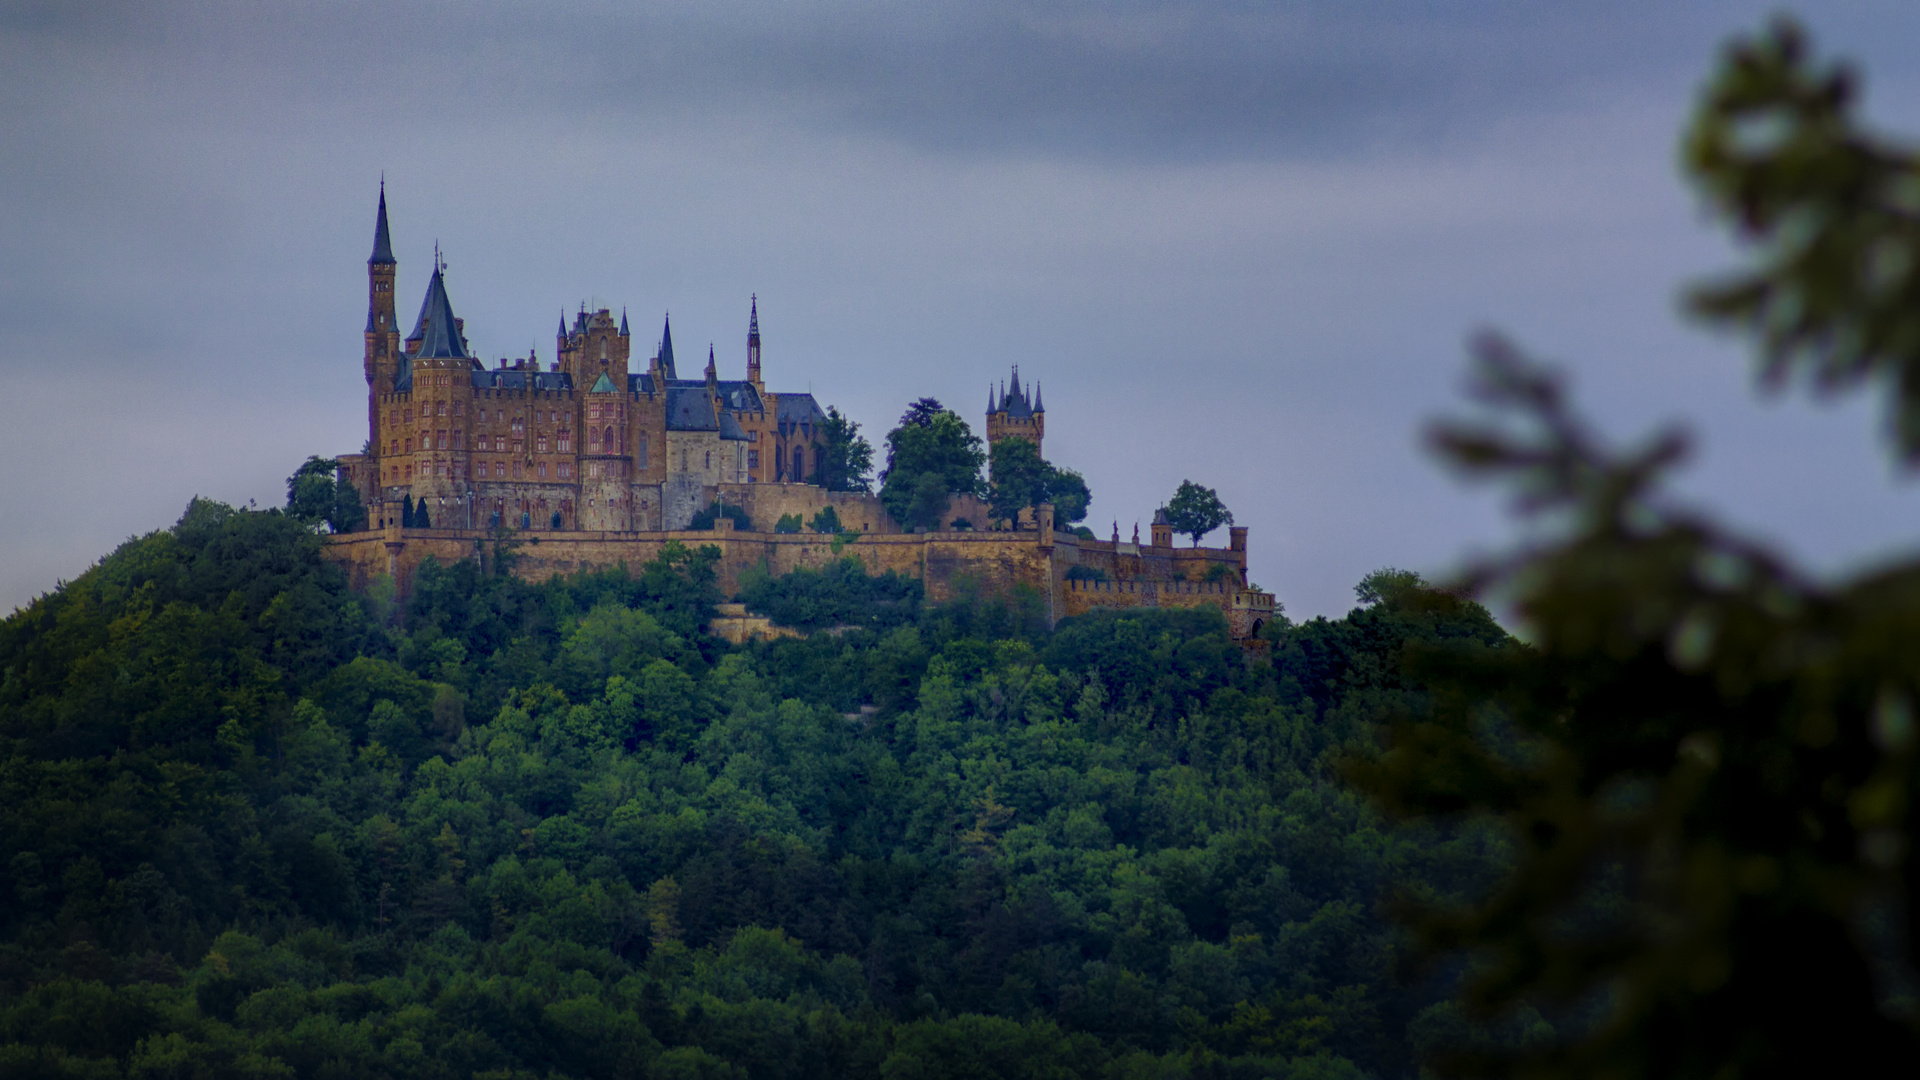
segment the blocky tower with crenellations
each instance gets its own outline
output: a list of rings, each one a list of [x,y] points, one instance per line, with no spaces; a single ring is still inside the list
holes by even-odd
[[[1012,369],[1010,385],[1003,383],[997,392],[990,385],[986,424],[986,432],[989,445],[1010,437],[1023,438],[1033,443],[1037,451],[1042,448],[1045,424],[1045,411],[1037,383],[1030,398],[1021,386],[1018,367]]]

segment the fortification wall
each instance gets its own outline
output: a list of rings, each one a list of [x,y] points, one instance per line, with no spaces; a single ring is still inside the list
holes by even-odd
[[[781,575],[801,568],[822,569],[841,559],[856,558],[870,575],[893,571],[922,580],[929,601],[943,602],[967,595],[1009,595],[1024,586],[1039,594],[1052,621],[1104,607],[1219,607],[1239,637],[1249,637],[1273,612],[1271,595],[1245,589],[1245,549],[1161,548],[1079,538],[1063,533],[951,531],[920,534],[864,533],[834,551],[834,536],[735,531],[724,518],[712,531],[621,532],[539,531],[518,534],[510,545],[515,573],[531,581],[624,565],[634,571],[658,556],[669,542],[719,549],[718,585],[730,597],[750,569]],[[382,573],[392,576],[402,595],[411,590],[418,568],[430,557],[446,564],[472,560],[491,571],[504,545],[494,539],[465,529],[390,529],[328,537],[326,555],[346,568],[354,589],[367,589]],[[1107,581],[1069,581],[1066,574],[1077,565],[1104,571]],[[800,513],[798,499],[761,502],[789,513]],[[1214,581],[1206,581],[1208,566],[1222,566]],[[767,490],[786,485],[750,485]]]
[[[829,505],[833,507],[843,526],[853,531],[871,533],[896,533],[900,530],[875,495],[857,492],[832,492],[813,484],[776,482],[777,483],[719,484],[719,494],[727,504],[739,506],[747,511],[755,531],[771,533],[782,516],[797,514],[804,524]]]

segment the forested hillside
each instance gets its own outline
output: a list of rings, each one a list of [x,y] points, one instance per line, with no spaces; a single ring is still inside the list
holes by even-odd
[[[1515,648],[1480,606],[1427,590],[1409,575],[1375,575],[1347,619],[1272,627],[1273,664],[1247,664],[1215,612],[1142,610],[1067,621],[1051,632],[1018,603],[922,604],[917,583],[840,569],[748,583],[749,599],[797,624],[855,629],[734,648],[700,630],[717,592],[709,556],[679,549],[641,570],[531,585],[464,566],[426,569],[407,603],[350,594],[298,520],[198,500],[175,527],[136,540],[0,625],[0,854],[0,1072],[9,1077],[1278,1077],[1413,1076],[1415,1048],[1464,1030],[1440,983],[1397,979],[1400,939],[1379,912],[1389,881],[1437,901],[1482,892],[1502,854],[1486,838],[1384,826],[1329,768],[1380,717],[1424,710],[1398,659],[1407,641]]]

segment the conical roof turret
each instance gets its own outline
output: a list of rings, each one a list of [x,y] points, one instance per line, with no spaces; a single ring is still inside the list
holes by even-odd
[[[666,378],[672,379],[677,377],[675,369],[671,337],[670,320],[670,313],[665,318],[663,326],[663,333],[659,353],[659,359],[660,365]]]
[[[445,286],[442,265],[436,248],[434,269],[416,326],[408,339],[409,343],[418,342],[410,354],[417,358],[438,358],[471,359],[459,322],[453,312]]]
[[[374,243],[372,254],[368,261],[369,265],[395,265],[396,261],[392,253],[389,230],[387,209],[384,197],[384,180],[381,180]]]

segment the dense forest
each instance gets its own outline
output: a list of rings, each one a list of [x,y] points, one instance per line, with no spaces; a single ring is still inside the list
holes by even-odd
[[[1441,902],[1481,894],[1505,855],[1490,833],[1385,825],[1335,774],[1334,759],[1373,738],[1375,717],[1426,708],[1398,659],[1410,641],[1497,652],[1515,647],[1482,608],[1397,573],[1374,574],[1350,616],[1270,628],[1271,658],[1249,662],[1215,611],[1140,610],[1069,620],[1050,630],[1019,597],[925,604],[916,581],[869,577],[854,564],[746,582],[743,597],[812,636],[733,647],[702,632],[718,593],[711,550],[675,549],[645,567],[532,584],[463,565],[425,568],[403,604],[387,589],[354,596],[298,516],[196,501],[174,527],[134,540],[0,625],[0,851],[0,1071],[11,1077],[1413,1077],[1420,1048],[1467,1032],[1444,975],[1401,978],[1402,935],[1380,913],[1389,880]],[[1508,1041],[1541,1037],[1538,1016],[1479,1035]]]

